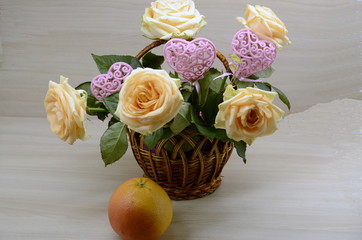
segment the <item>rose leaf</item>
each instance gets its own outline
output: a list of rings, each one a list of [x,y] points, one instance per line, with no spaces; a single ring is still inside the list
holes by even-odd
[[[92,54],[92,56],[99,70],[102,74],[106,74],[111,66],[115,63],[118,62],[124,62],[128,64],[134,69],[141,67],[142,68],[143,67],[141,63],[140,63],[138,59],[132,56],[120,55],[104,55],[100,56],[98,55]]]
[[[259,78],[268,78],[272,75],[275,70],[270,66],[269,67],[260,72],[253,74],[255,76]]]
[[[207,71],[202,79],[198,81],[200,85],[199,102],[199,106],[202,107],[205,103],[210,87],[210,85],[214,79],[221,75],[221,72],[214,68],[211,68],[211,69]]]
[[[180,109],[178,113],[170,125],[170,128],[174,135],[178,134],[191,124],[190,105],[190,103],[184,102]]]
[[[182,83],[180,90],[182,95],[184,99],[184,102],[187,102],[189,99],[192,93],[194,88],[191,84],[190,82],[186,82]]]
[[[161,128],[150,134],[152,135],[145,136],[143,142],[145,146],[146,146],[148,150],[151,150],[155,148],[157,144],[160,140],[169,138],[173,136],[175,136],[169,128]]]
[[[153,52],[148,52],[142,59],[142,63],[144,67],[146,67],[156,69],[161,69],[161,65],[162,65],[164,61],[164,57],[162,56],[157,55],[152,53]]]
[[[253,82],[241,81],[237,80],[236,82],[236,86],[239,88],[242,88],[253,87],[254,83]]]
[[[118,120],[119,120],[119,117],[115,115],[115,111],[116,112],[119,100],[119,92],[117,92],[109,96],[103,98],[103,100],[104,104],[107,109],[113,116],[114,117]]]
[[[88,96],[93,96],[93,93],[91,91],[91,82],[89,81],[82,83],[75,88],[77,90],[83,90],[87,92]]]
[[[247,146],[245,142],[244,141],[240,141],[238,142],[234,142],[234,145],[236,149],[237,153],[239,157],[243,158],[243,162],[246,164],[247,161],[246,156],[246,150]]]
[[[213,79],[211,83],[210,84],[210,89],[217,93],[223,92],[225,89],[227,85],[226,81],[225,80],[226,77],[218,77],[220,78]]]
[[[271,86],[268,86],[270,85],[263,83],[265,82],[255,82],[256,87],[262,90],[267,91],[271,91]]]
[[[219,110],[217,106],[223,101],[223,95],[215,92],[210,90],[206,100],[202,110],[202,112],[204,120],[208,126],[212,126],[215,122],[215,119],[217,114]]]
[[[117,122],[109,127],[104,133],[101,138],[100,145],[102,158],[106,166],[115,162],[119,160],[125,153],[128,147],[127,130],[127,129],[126,125],[121,122]]]
[[[289,111],[291,109],[291,105],[289,100],[285,94],[279,89],[273,86],[269,83],[265,83],[265,84],[270,86],[278,95],[279,98],[288,108]]]

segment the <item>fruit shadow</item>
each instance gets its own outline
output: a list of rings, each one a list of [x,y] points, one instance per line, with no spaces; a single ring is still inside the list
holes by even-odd
[[[188,239],[200,237],[203,238],[210,237],[209,231],[211,225],[215,224],[215,219],[218,219],[218,222],[227,222],[232,214],[234,216],[229,207],[235,203],[235,207],[239,207],[239,211],[243,211],[247,209],[247,207],[240,207],[238,203],[233,202],[233,199],[239,199],[248,203],[248,199],[240,198],[240,191],[242,190],[245,196],[251,195],[262,186],[258,183],[247,181],[246,176],[230,176],[229,179],[225,179],[217,191],[208,196],[193,200],[173,201],[173,219],[171,225],[160,239],[161,240],[171,240]],[[218,239],[215,235],[213,239]],[[228,203],[232,204],[229,206]]]
[[[185,200],[183,201],[172,201],[173,205],[173,218],[171,223],[169,227],[166,231],[159,239],[160,240],[170,240],[189,239],[191,235],[190,222],[185,219],[191,214],[187,211],[184,210],[188,208],[186,203],[191,201],[191,202],[196,200]]]

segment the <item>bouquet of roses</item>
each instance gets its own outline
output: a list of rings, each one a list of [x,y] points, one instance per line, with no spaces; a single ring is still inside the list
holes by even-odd
[[[157,0],[144,12],[141,29],[147,37],[154,40],[135,57],[126,55],[92,55],[101,74],[75,88],[70,87],[67,78],[60,76],[60,84],[50,81],[45,100],[45,106],[51,130],[63,140],[72,145],[77,139],[87,139],[85,124],[88,115],[97,116],[101,121],[108,120],[108,128],[103,135],[100,142],[101,154],[106,165],[114,162],[121,158],[128,148],[128,134],[131,130],[144,136],[145,148],[152,151],[160,140],[170,138],[190,127],[208,138],[233,143],[239,155],[246,161],[245,154],[246,146],[251,144],[255,138],[271,134],[277,129],[277,123],[285,113],[272,102],[277,95],[290,109],[290,103],[283,92],[262,79],[269,77],[273,71],[271,65],[275,59],[277,50],[290,43],[285,26],[272,10],[266,7],[247,5],[244,17],[237,18],[245,27],[237,32],[232,39],[228,58],[218,51],[213,43],[207,38],[194,38],[206,24],[205,17],[199,13],[192,0]],[[211,67],[217,57],[223,64],[225,72]],[[153,54],[150,50],[163,44],[163,56]],[[167,72],[161,68],[165,60],[173,72]]]

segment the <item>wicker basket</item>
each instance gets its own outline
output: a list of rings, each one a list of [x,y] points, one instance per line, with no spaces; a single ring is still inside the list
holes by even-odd
[[[143,170],[145,176],[150,178],[159,184],[167,192],[171,199],[176,200],[189,200],[203,197],[214,192],[221,183],[221,171],[228,160],[233,150],[233,143],[220,141],[216,139],[208,139],[195,130],[188,128],[179,134],[171,138],[159,141],[154,149],[148,150],[143,143],[143,136],[133,131],[129,131],[129,135],[130,141],[134,155],[138,163]]]
[[[143,142],[144,137],[140,134],[130,130],[128,132],[129,138],[134,155],[138,163],[143,170],[145,176],[150,178],[156,182],[165,189],[172,200],[189,200],[203,197],[212,193],[218,188],[221,183],[221,171],[228,160],[233,150],[234,144],[229,142],[223,142],[216,139],[208,139],[195,130],[188,127],[178,135],[171,138],[159,141],[155,148],[151,150],[147,149]],[[135,57],[140,60],[144,55],[154,48],[164,44],[168,41],[166,40],[158,40],[153,42],[140,51]],[[225,67],[226,71],[230,70],[228,62],[224,55],[220,52],[216,50],[216,55]]]

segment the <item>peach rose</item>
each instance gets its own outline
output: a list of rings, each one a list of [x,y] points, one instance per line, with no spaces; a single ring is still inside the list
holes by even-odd
[[[253,88],[243,88],[235,90],[229,85],[224,94],[224,102],[219,105],[219,111],[216,117],[215,126],[217,128],[225,129],[228,137],[236,141],[242,140],[250,145],[251,145],[255,138],[271,134],[275,132],[277,128],[276,123],[283,117],[284,113],[281,109],[274,105],[272,103],[277,94],[273,92],[269,92]]]
[[[120,119],[124,123],[131,129],[141,134],[146,135],[152,134],[153,132],[162,127],[176,116],[183,103],[183,98],[181,93],[179,90],[180,80],[171,78],[165,70],[156,70],[149,68],[139,68],[133,71],[130,75],[126,77],[124,84],[119,94],[119,102],[115,113]]]
[[[141,30],[145,33],[147,37],[154,39],[162,39],[167,40],[173,38],[193,39],[198,32],[206,25],[205,17],[200,14],[192,0],[158,0],[151,3],[151,7],[146,9],[142,19],[142,23]]]
[[[258,5],[254,6],[247,4],[245,13],[243,18],[238,16],[237,20],[241,23],[247,28],[251,29],[258,35],[260,39],[268,40],[274,43],[278,49],[281,49],[283,45],[288,45],[292,43],[287,36],[288,31],[285,25],[276,15],[270,8],[261,6]]]
[[[49,81],[49,88],[45,97],[44,104],[51,130],[62,140],[72,144],[78,139],[82,140],[86,139],[85,123],[86,117],[86,105],[87,97],[85,91],[77,91],[68,84],[68,79],[60,75],[60,85],[52,81]]]

